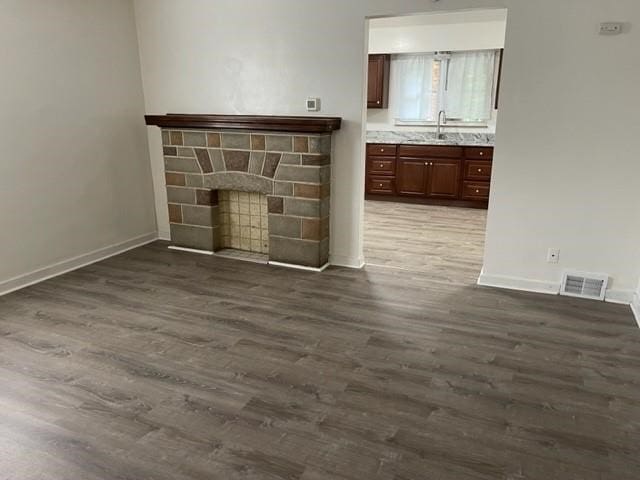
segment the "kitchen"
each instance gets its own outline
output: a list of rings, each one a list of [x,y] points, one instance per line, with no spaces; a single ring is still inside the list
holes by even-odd
[[[464,283],[474,282],[481,270],[486,218],[489,201],[507,15],[505,10],[472,11],[370,19],[367,94],[367,136],[365,192],[365,255],[368,265],[422,271],[446,280]]]

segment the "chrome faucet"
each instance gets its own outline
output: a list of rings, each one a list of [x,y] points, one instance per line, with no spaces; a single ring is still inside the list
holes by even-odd
[[[447,121],[446,113],[445,110],[440,110],[438,114],[436,131],[435,138],[438,139],[444,139],[444,135],[442,132],[442,127]]]

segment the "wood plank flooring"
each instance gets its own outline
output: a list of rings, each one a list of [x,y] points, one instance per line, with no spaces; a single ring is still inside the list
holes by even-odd
[[[164,243],[158,242],[0,298],[0,480],[194,480],[198,479],[379,480],[628,480],[640,478],[640,334],[627,307],[570,299],[493,290],[430,277],[428,273],[375,267],[358,270],[334,268],[318,274],[167,250]]]
[[[365,234],[364,239],[365,261],[370,265],[428,273],[430,279],[446,281],[462,285],[476,282],[482,268],[487,210],[373,201],[366,201],[365,206]]]

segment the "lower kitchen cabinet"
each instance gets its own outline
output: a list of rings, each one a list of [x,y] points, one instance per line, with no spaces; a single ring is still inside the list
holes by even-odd
[[[479,208],[486,208],[488,204],[493,154],[493,147],[476,147],[413,145],[398,145],[368,144],[367,149],[366,198],[373,199],[472,207]]]

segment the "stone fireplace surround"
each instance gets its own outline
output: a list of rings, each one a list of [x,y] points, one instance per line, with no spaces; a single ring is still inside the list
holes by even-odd
[[[331,161],[331,132],[339,128],[341,119],[318,117],[285,117],[194,115],[168,115],[164,116],[146,116],[147,124],[161,127],[172,245],[206,251],[215,251],[221,248],[219,190],[263,193],[268,197],[269,261],[296,266],[321,268],[328,263],[330,229],[329,229]]]

